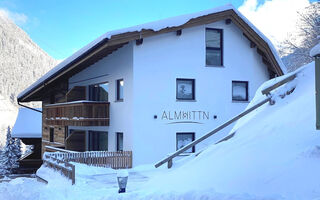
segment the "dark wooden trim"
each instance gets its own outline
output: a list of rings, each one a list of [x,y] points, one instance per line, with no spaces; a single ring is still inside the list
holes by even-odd
[[[232,83],[232,101],[242,102],[246,102],[249,101],[249,91],[248,93],[249,87],[249,82],[247,81],[243,81],[233,80]],[[234,99],[233,96],[233,83],[245,83],[246,85],[246,99],[244,100]]]
[[[143,42],[143,38],[138,39],[136,41],[136,45],[141,45]]]
[[[176,99],[179,100],[195,100],[195,79],[180,78],[176,78]],[[192,98],[179,98],[178,95],[178,81],[191,81],[192,85]]]
[[[176,150],[180,150],[178,148],[178,135],[189,134],[193,135],[192,136],[192,143],[195,139],[195,132],[177,132],[176,135]],[[194,153],[195,151],[195,146],[192,147],[192,152],[190,153]]]
[[[109,102],[70,102],[66,103],[56,104],[50,105],[46,105],[42,108],[46,117],[44,120],[46,125],[51,125],[51,126],[55,125],[60,126],[109,126]]]

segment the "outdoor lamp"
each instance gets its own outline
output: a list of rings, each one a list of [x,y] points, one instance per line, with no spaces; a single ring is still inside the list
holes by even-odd
[[[124,193],[126,191],[126,187],[128,178],[128,174],[127,170],[119,170],[117,174],[117,178],[119,189],[118,193]]]

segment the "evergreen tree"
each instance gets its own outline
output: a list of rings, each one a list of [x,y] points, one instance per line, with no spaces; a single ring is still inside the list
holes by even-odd
[[[18,161],[21,156],[20,145],[20,140],[18,139],[13,139],[11,136],[11,132],[10,127],[8,127],[7,132],[7,136],[6,145],[3,151],[2,156],[2,164],[3,168],[2,173],[12,173],[12,170],[19,167]]]

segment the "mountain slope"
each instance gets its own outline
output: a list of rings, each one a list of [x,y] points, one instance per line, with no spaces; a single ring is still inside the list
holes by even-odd
[[[4,13],[0,12],[0,82],[2,83],[0,86],[0,114],[3,116],[9,113],[16,116],[17,110],[16,95],[34,82],[55,65],[57,64],[57,61],[52,58],[33,42],[27,34],[10,20]],[[3,143],[7,125],[13,126],[16,117],[10,117],[8,118],[1,118],[0,125],[0,147]]]

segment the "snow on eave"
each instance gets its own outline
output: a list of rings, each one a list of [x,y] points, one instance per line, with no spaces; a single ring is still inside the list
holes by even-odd
[[[140,32],[143,30],[148,30],[159,31],[166,28],[178,27],[183,25],[192,19],[196,18],[229,10],[233,10],[237,15],[261,37],[268,45],[274,57],[279,65],[281,69],[284,74],[287,72],[285,67],[277,53],[273,45],[269,39],[263,34],[246,18],[231,4],[226,4],[228,5],[218,7],[195,13],[178,16],[156,21],[126,28],[112,31],[106,33],[102,35],[63,61],[43,76],[37,81],[23,91],[18,95],[18,101],[24,98],[34,90],[45,84],[45,82],[49,80],[70,66],[76,61],[100,44],[102,44],[112,38],[113,36],[118,35],[125,33]]]
[[[42,117],[41,113],[32,110],[27,108],[19,108],[18,116],[14,125],[11,132],[12,132],[12,137],[15,138],[41,138],[41,134],[42,132],[41,128],[42,124]],[[38,108],[39,111],[42,108]]]
[[[320,43],[318,44],[312,48],[310,52],[310,56],[313,57],[320,56]]]

